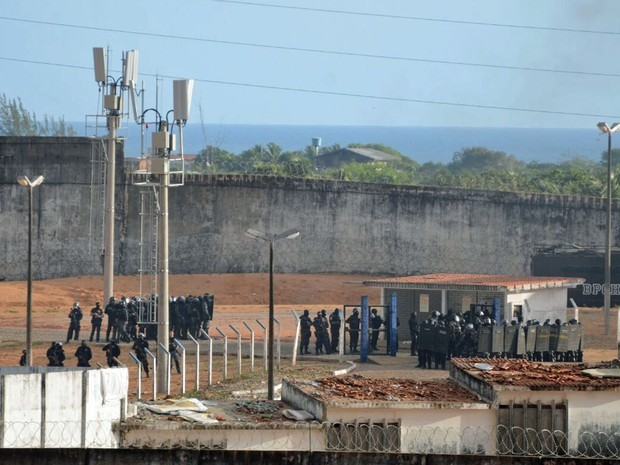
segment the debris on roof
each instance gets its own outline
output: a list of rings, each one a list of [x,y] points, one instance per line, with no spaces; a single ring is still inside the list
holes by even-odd
[[[344,377],[330,377],[315,381],[313,395],[325,399],[347,399],[363,401],[428,401],[461,402],[478,402],[478,397],[451,381],[444,380],[436,381],[426,381],[420,382],[408,379],[374,379],[366,378],[360,375],[353,375]]]
[[[458,358],[457,358],[450,360],[454,366],[490,383],[500,385],[525,386],[531,388],[547,388],[551,389],[560,387],[567,388],[573,387],[578,388],[611,388],[620,387],[620,379],[611,377],[601,378],[589,376],[586,370],[594,368],[611,368],[611,362],[599,364],[595,367],[584,364],[568,363],[534,362],[523,359]],[[491,369],[482,370],[476,366],[482,364],[489,365]]]

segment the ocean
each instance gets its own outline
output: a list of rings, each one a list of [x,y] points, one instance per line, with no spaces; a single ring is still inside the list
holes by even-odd
[[[467,147],[482,146],[491,150],[502,151],[524,162],[545,162],[556,163],[579,157],[599,161],[607,149],[607,137],[599,132],[595,125],[588,129],[546,128],[505,128],[425,127],[351,126],[257,125],[227,124],[188,124],[184,129],[184,154],[196,154],[208,144],[237,154],[257,144],[277,143],[284,151],[302,150],[311,143],[313,137],[320,137],[323,147],[338,144],[343,147],[351,143],[377,143],[389,146],[420,163],[431,162],[449,163],[455,153]],[[126,136],[126,156],[140,156],[140,130],[137,124],[130,123],[126,129],[122,129],[119,134]]]

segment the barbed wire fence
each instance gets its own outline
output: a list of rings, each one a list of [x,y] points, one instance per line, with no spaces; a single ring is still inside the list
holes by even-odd
[[[83,423],[79,421],[49,421],[44,423],[29,421],[0,421],[1,448],[88,448],[222,450],[250,450],[366,453],[483,456],[529,456],[549,458],[594,459],[620,459],[620,432],[579,432],[574,434],[559,430],[539,430],[528,428],[499,426],[495,427],[443,427],[411,426],[394,423],[300,422],[270,422],[266,423],[226,422],[203,426],[195,423],[182,423],[174,428],[167,427],[157,428],[155,421],[143,428],[135,423],[104,420],[96,420]]]

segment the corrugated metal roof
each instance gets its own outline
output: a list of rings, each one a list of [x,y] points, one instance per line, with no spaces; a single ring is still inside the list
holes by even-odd
[[[450,288],[454,289],[469,288],[494,289],[512,291],[527,289],[534,289],[560,287],[573,287],[584,282],[584,278],[566,277],[513,276],[508,275],[464,274],[441,273],[437,274],[415,275],[364,281],[364,285],[376,287],[425,288]]]
[[[350,151],[377,161],[393,161],[398,160],[398,157],[376,149],[368,148],[347,148],[344,150]]]

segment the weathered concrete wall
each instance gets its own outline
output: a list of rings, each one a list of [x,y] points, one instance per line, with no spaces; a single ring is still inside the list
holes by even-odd
[[[170,273],[249,272],[268,270],[268,251],[266,243],[245,238],[246,228],[275,232],[297,227],[301,232],[299,239],[276,242],[275,267],[276,272],[344,272],[408,274],[435,272],[467,272],[513,274],[529,274],[530,256],[536,246],[566,243],[604,245],[605,203],[603,199],[581,197],[506,193],[425,187],[380,185],[256,176],[189,176],[184,186],[170,189]],[[100,274],[102,269],[100,251],[97,247],[89,249],[88,230],[90,214],[90,152],[98,140],[86,138],[0,138],[0,250],[5,266],[0,275],[9,279],[22,279],[26,276],[27,192],[14,181],[17,175],[44,175],[47,181],[35,191],[35,279],[86,274]],[[122,274],[136,274],[139,268],[140,209],[139,187],[119,175],[116,195],[117,241],[115,254],[118,271]],[[618,243],[618,221],[614,220],[614,243]],[[619,204],[614,202],[614,219],[618,218]],[[119,149],[117,158],[121,172],[122,153]]]
[[[28,221],[28,190],[16,183],[17,176],[25,175],[34,180],[39,174],[45,177],[44,183],[33,190],[33,215],[34,219],[33,250],[33,279],[40,279],[102,273],[101,245],[89,240],[90,226],[91,194],[92,158],[94,153],[102,149],[102,142],[97,139],[81,137],[60,138],[46,137],[0,137],[0,258],[2,262],[0,277],[10,280],[25,279],[27,271]],[[123,159],[122,144],[117,145],[117,179],[123,181]],[[102,204],[94,204],[93,208],[104,209]]]

